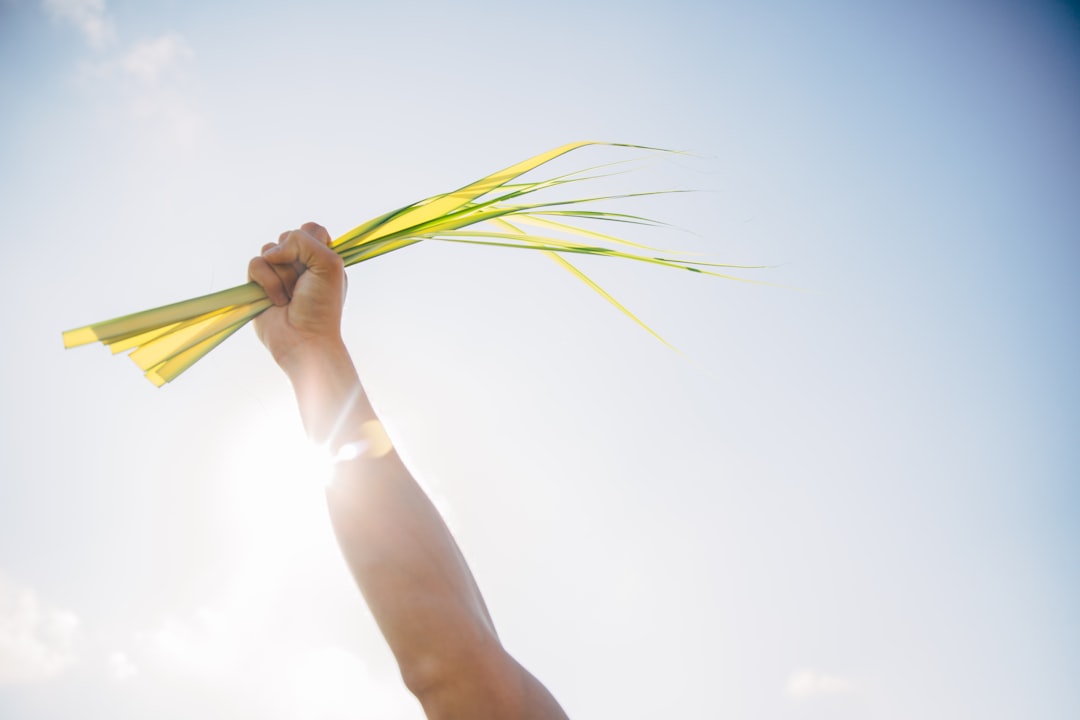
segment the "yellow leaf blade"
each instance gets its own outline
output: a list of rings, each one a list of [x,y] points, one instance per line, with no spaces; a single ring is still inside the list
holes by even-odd
[[[560,255],[558,253],[545,251],[545,254],[566,269],[600,295],[643,329],[672,350],[677,349],[673,346],[590,278]]]

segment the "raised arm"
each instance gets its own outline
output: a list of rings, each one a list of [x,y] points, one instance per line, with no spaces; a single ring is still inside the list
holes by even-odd
[[[373,412],[339,331],[345,288],[344,269],[340,257],[329,247],[330,237],[323,227],[310,222],[267,246],[249,265],[249,277],[263,286],[275,304],[255,321],[257,333],[292,382],[307,433],[337,456],[334,480],[326,492],[330,516],[345,559],[399,665],[405,685],[418,697],[429,719],[566,718],[551,694],[510,656],[502,646],[470,570],[440,515],[401,461]]]

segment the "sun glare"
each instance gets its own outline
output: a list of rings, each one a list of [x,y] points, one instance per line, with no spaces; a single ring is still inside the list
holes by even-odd
[[[307,652],[299,661],[291,685],[297,716],[314,720],[349,720],[357,718],[379,718],[383,720],[411,720],[423,717],[420,707],[395,680],[377,675],[361,658],[346,650],[334,647],[323,647]]]
[[[290,554],[305,547],[333,541],[325,508],[324,489],[333,477],[334,458],[324,449],[308,441],[293,406],[283,402],[238,425],[244,432],[230,443],[228,455],[222,459],[221,467],[225,468],[224,484],[230,497],[230,522],[235,523],[237,541],[257,557],[273,558],[276,551]]]

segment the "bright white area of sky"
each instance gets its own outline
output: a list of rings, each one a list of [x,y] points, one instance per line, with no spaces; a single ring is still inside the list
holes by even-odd
[[[656,158],[604,189],[686,187],[709,191],[618,205],[697,232],[651,231],[634,237],[732,262],[776,265],[747,275],[802,289],[775,289],[602,260],[581,266],[681,350],[673,354],[544,257],[495,249],[421,245],[352,269],[346,332],[366,385],[409,464],[449,516],[508,648],[550,688],[573,718],[1076,718],[1080,712],[1080,472],[1077,292],[1080,168],[1080,27],[1068,4],[1045,1],[378,3],[0,0],[0,216],[4,233],[4,346],[0,368],[0,717],[11,720],[177,718],[420,718],[333,544],[287,384],[246,329],[172,385],[158,390],[100,347],[62,351],[61,330],[242,283],[248,258],[282,231],[316,219],[334,232],[568,141],[591,138],[691,150],[696,157]],[[559,165],[566,170],[628,155],[592,149]]]

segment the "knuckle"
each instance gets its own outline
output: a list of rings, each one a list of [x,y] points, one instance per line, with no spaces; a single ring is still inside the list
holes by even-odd
[[[281,280],[270,265],[264,260],[260,258],[254,258],[249,265],[249,279],[262,287],[271,301],[276,305],[283,305],[289,302]]]
[[[289,297],[281,283],[279,282],[271,287],[267,287],[267,293],[270,300],[277,306],[283,306],[289,304]]]

